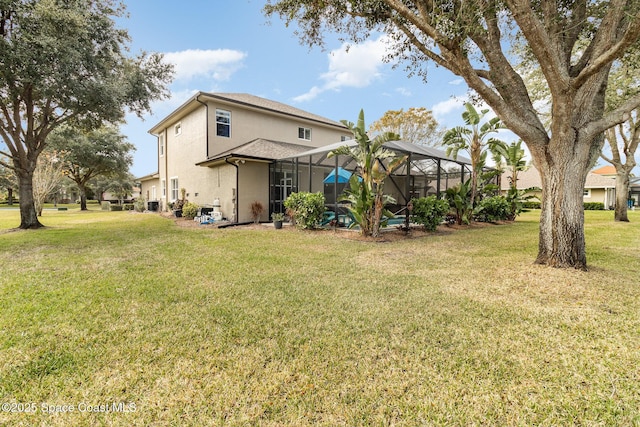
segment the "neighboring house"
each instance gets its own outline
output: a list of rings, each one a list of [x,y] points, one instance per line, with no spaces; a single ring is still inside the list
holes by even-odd
[[[631,176],[629,184],[629,200],[633,200],[633,206],[640,206],[640,178]],[[592,173],[607,177],[616,178],[617,173],[615,167],[611,165],[609,165],[593,170]]]
[[[145,207],[150,210],[155,211],[159,210],[161,189],[160,188],[160,180],[159,175],[157,172],[139,178],[136,180],[140,182],[141,195],[144,199],[146,203]]]
[[[132,189],[131,193],[126,196],[122,201],[125,202],[132,202],[138,199],[141,195],[141,188],[136,186],[135,185]],[[120,201],[117,195],[113,194],[112,192],[107,191],[102,193],[101,201],[109,201],[113,203],[119,203]]]
[[[615,179],[609,176],[605,176],[590,172],[587,176],[583,196],[584,202],[598,202],[603,203],[606,209],[613,209],[615,202]],[[519,173],[518,177],[517,188],[522,190],[533,187],[542,188],[540,176],[538,171],[533,165],[527,170]],[[510,186],[509,178],[510,174],[506,172],[502,175],[501,182],[501,190],[504,192],[508,191]],[[541,192],[534,194],[539,199],[541,199]]]
[[[143,198],[158,202],[160,210],[169,210],[170,204],[179,199],[182,187],[186,192],[186,199],[201,206],[212,206],[216,199],[220,201],[222,215],[232,222],[245,222],[251,220],[250,205],[256,200],[266,208],[260,220],[267,220],[269,215],[270,192],[281,191],[277,183],[271,183],[270,172],[275,159],[288,157],[313,148],[349,139],[353,136],[347,127],[337,122],[287,105],[248,94],[230,93],[209,93],[199,92],[148,131],[157,137],[158,151],[158,172],[141,178]]]

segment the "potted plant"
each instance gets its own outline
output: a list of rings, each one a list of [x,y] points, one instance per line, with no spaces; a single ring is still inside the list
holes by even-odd
[[[181,188],[180,193],[181,191],[181,199],[176,200],[173,204],[172,206],[172,210],[174,214],[175,217],[182,217],[182,209],[184,205],[189,201],[187,200],[186,199],[186,190],[185,188]]]
[[[281,229],[283,224],[284,218],[284,213],[275,212],[273,213],[272,213],[271,217],[273,221],[275,229]]]

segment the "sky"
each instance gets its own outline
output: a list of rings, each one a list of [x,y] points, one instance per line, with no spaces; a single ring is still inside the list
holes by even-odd
[[[172,98],[154,103],[152,113],[140,120],[134,115],[127,115],[127,124],[121,127],[122,133],[137,147],[131,171],[137,178],[157,171],[156,139],[147,131],[198,91],[211,92],[246,93],[281,102],[336,121],[344,119],[355,122],[360,109],[364,109],[367,125],[380,118],[386,111],[422,107],[432,110],[439,123],[446,128],[464,124],[461,117],[468,90],[462,79],[444,69],[429,65],[427,83],[420,76],[409,77],[402,64],[395,68],[382,60],[385,51],[384,38],[377,36],[348,50],[334,35],[329,35],[324,48],[311,48],[301,44],[294,31],[276,16],[268,20],[262,12],[264,0],[187,0],[180,2],[164,0],[125,0],[130,17],[118,21],[119,26],[127,29],[131,38],[131,54],[142,51],[163,53],[167,61],[174,63],[176,74],[170,88]]]

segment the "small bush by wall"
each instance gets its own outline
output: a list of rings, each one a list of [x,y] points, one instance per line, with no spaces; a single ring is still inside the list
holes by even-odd
[[[109,211],[111,206],[111,203],[107,201],[103,201],[101,204],[101,210]]]
[[[110,211],[121,211],[123,210],[123,206],[121,205],[110,205]]]
[[[523,208],[526,209],[539,209],[541,208],[541,204],[540,202],[530,201],[525,201],[527,202],[523,202]]]
[[[134,204],[127,203],[129,204],[123,204],[123,210],[127,211],[131,211],[134,210]]]
[[[190,202],[188,202],[183,206],[182,211],[182,216],[188,219],[193,219],[197,216],[199,207],[196,203]]]

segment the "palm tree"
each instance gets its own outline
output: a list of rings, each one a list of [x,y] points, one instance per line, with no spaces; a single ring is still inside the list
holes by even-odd
[[[494,158],[497,160],[496,165],[504,161],[510,173],[509,179],[511,188],[517,188],[517,181],[519,172],[526,170],[527,166],[525,158],[525,151],[522,147],[522,140],[519,140],[508,145],[498,145],[495,149],[496,156]]]
[[[386,149],[383,145],[389,141],[399,140],[399,135],[388,132],[378,135],[372,141],[365,131],[364,110],[360,110],[357,124],[345,120],[341,122],[352,131],[357,145],[353,146],[344,146],[330,152],[327,157],[342,155],[350,157],[357,165],[356,172],[350,178],[349,186],[343,199],[351,202],[350,210],[363,235],[379,236],[385,204],[394,202],[390,196],[384,194],[384,180],[402,163],[406,160],[406,156],[399,157],[393,151]]]
[[[456,159],[460,150],[467,151],[470,157],[472,171],[470,201],[472,207],[475,203],[478,184],[478,177],[483,165],[483,160],[486,155],[486,150],[493,151],[497,149],[495,147],[506,144],[498,139],[488,137],[493,133],[497,133],[498,130],[504,128],[499,118],[495,117],[481,124],[482,119],[490,111],[487,109],[478,112],[471,103],[466,103],[465,106],[466,111],[461,114],[467,127],[458,126],[448,130],[444,136],[442,144],[447,147],[446,154],[451,156]]]

